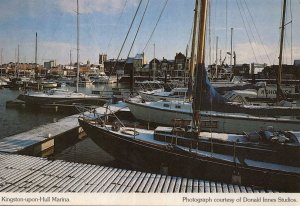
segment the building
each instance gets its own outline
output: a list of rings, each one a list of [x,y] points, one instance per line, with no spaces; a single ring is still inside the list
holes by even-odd
[[[56,66],[56,64],[54,60],[50,60],[49,62],[44,62],[44,68],[48,70],[50,70],[52,68]]]
[[[250,78],[250,64],[236,64],[232,69],[233,76],[241,76],[245,78]]]
[[[187,59],[185,55],[184,55],[180,52],[178,53],[176,53],[174,60],[175,60],[174,65],[174,70],[172,76],[175,77],[184,77],[186,72],[187,72],[188,68]]]
[[[107,54],[99,54],[99,66],[100,72],[104,72],[104,64],[107,60]]]
[[[140,53],[142,54],[135,54],[137,55],[133,58],[132,59],[133,67],[136,75],[140,75],[140,74],[142,71],[143,66],[147,63],[147,62],[145,58],[144,53]]]
[[[133,69],[133,61],[129,58],[128,60],[122,59],[118,60],[118,61],[115,59],[110,59],[104,62],[104,70],[106,74],[113,75],[117,75],[115,74],[121,75],[125,74],[129,75],[131,70]]]

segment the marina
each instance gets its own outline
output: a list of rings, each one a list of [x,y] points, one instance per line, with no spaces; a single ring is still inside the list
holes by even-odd
[[[247,193],[264,192],[277,192],[269,189],[260,189],[224,183],[178,177],[174,177],[158,174],[154,174],[136,171],[124,170],[115,168],[66,162],[59,160],[51,161],[43,158],[33,157],[31,156],[48,156],[52,154],[55,149],[57,144],[68,141],[70,144],[74,144],[75,140],[84,138],[85,134],[78,124],[77,119],[79,115],[72,115],[59,120],[58,122],[44,125],[29,131],[1,139],[0,146],[0,156],[2,168],[1,169],[1,192],[144,192],[162,192],[189,193],[193,192],[202,193],[209,193],[213,192],[224,193],[230,192]],[[129,111],[125,104],[120,103],[110,107],[110,112]],[[106,108],[102,107],[96,109],[98,114],[105,113]],[[76,138],[73,141],[68,138]]]
[[[299,32],[291,26],[300,20],[299,12],[293,14],[300,6],[291,0],[282,0],[278,2],[253,0],[249,1],[189,0],[158,1],[154,3],[150,0],[96,1],[44,2],[27,0],[20,3],[25,8],[31,10],[30,15],[21,11],[12,17],[0,18],[4,33],[0,32],[1,61],[0,66],[0,190],[3,194],[32,193],[98,193],[162,193],[181,194],[214,193],[244,193],[248,195],[254,193],[300,193],[300,73]],[[11,4],[3,5],[4,9],[16,11],[17,0],[11,0]],[[8,39],[12,31],[8,25],[18,25],[20,32],[14,33],[13,38]],[[183,204],[189,198],[179,196]],[[47,18],[41,18],[43,12]]]

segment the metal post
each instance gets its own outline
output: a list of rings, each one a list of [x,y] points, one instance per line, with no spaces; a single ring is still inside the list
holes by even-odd
[[[282,77],[281,78],[282,66],[282,58],[284,38],[284,29],[285,25],[286,7],[286,0],[284,0],[282,15],[281,30],[280,47],[279,61],[279,65],[277,73],[277,91],[276,95],[277,103],[278,104],[280,100],[279,94],[281,93],[281,88],[280,88]]]

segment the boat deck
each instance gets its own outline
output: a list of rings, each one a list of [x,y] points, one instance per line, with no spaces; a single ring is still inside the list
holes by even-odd
[[[190,178],[170,176],[116,168],[96,165],[76,163],[59,160],[48,160],[44,158],[4,153],[0,153],[0,192],[81,192],[88,193],[92,192],[103,193],[271,193],[277,191],[252,187],[243,186]]]

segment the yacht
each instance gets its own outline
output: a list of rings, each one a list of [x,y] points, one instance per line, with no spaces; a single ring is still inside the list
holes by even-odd
[[[64,89],[50,89],[50,90],[42,92],[40,92],[28,91],[23,94],[21,94],[16,98],[23,101],[25,101],[26,104],[31,105],[55,104],[71,104],[75,103],[92,104],[97,104],[101,102],[104,102],[108,99],[101,97],[101,98],[97,95],[87,95],[82,93],[78,93]]]
[[[227,113],[209,110],[202,110],[200,113],[202,122],[201,129],[205,131],[221,132],[228,133],[242,134],[244,132],[250,132],[257,129],[262,129],[271,126],[275,127],[279,129],[292,130],[298,130],[300,127],[300,120],[296,120],[284,118],[280,118],[256,116],[248,114],[242,113]],[[174,125],[174,120],[178,119],[182,119],[186,120],[191,121],[193,116],[193,112],[192,103],[179,101],[168,101],[146,102],[142,101],[137,98],[133,98],[126,101],[129,108],[134,117],[145,122],[150,123],[160,124],[170,126]]]
[[[100,72],[100,73],[93,74],[89,74],[88,76],[92,82],[97,84],[98,83],[102,84],[100,83],[104,84],[109,82],[109,78],[104,72]]]

